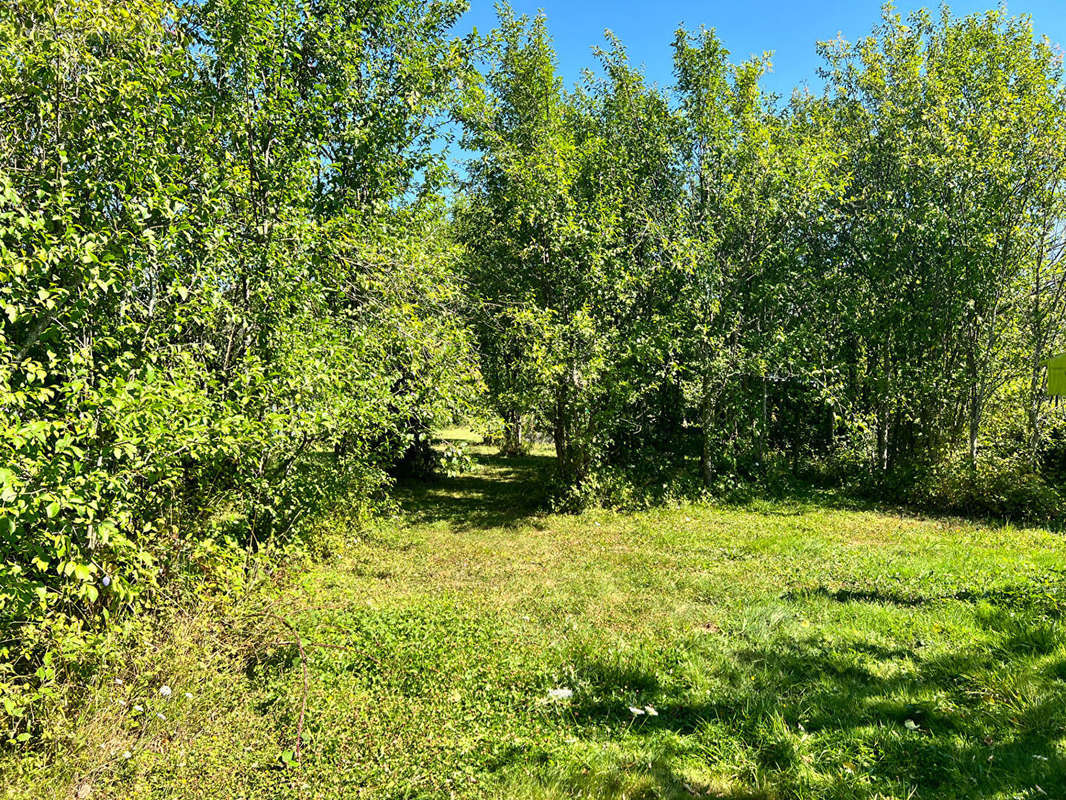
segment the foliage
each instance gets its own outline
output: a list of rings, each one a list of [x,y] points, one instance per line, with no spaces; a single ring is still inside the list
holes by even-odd
[[[920,496],[907,487],[921,474],[945,475],[1001,499],[960,504],[975,511],[1046,518],[1056,475],[1040,466],[1061,416],[1047,401],[1041,361],[1066,343],[1066,216],[1066,95],[1061,58],[1026,19],[1001,10],[961,17],[918,11],[905,21],[888,6],[874,33],[856,43],[823,42],[825,92],[777,98],[759,88],[769,55],[734,66],[714,31],[678,32],[674,42],[675,87],[650,87],[611,36],[599,68],[568,93],[557,78],[545,18],[517,18],[504,6],[499,29],[485,40],[482,83],[470,89],[462,117],[474,158],[456,220],[491,401],[505,420],[533,420],[555,439],[564,494],[572,498],[605,498],[627,470],[637,488],[657,470],[697,472],[704,487],[772,480],[773,465],[786,462],[794,476],[813,471],[890,496]],[[975,487],[1007,462],[1024,463],[1034,491],[1009,494]]]
[[[671,114],[660,96],[646,90],[628,65],[619,42],[599,55],[607,75],[602,81],[593,79],[572,95],[562,91],[543,18],[517,18],[504,8],[500,28],[484,44],[490,60],[483,86],[474,87],[463,109],[467,146],[482,153],[471,167],[465,201],[458,209],[456,230],[469,251],[466,267],[492,400],[503,419],[514,422],[527,415],[545,421],[556,447],[560,472],[566,482],[581,482],[612,443],[604,429],[621,421],[620,401],[641,392],[618,365],[644,357],[650,343],[626,336],[625,323],[635,322],[644,284],[669,245],[661,207],[676,184],[669,141]],[[665,341],[668,332],[646,333]]]
[[[319,549],[313,519],[342,500],[361,512],[378,506],[396,477],[464,473],[471,464],[459,447],[437,448],[434,433],[457,419],[494,414],[503,422],[505,454],[526,459],[538,440],[553,442],[557,507],[677,505],[684,497],[778,492],[806,479],[944,510],[1063,524],[1066,418],[1046,395],[1042,360],[1066,347],[1066,94],[1062,58],[1026,19],[1000,10],[960,17],[919,11],[904,19],[889,7],[869,37],[823,43],[825,91],[778,98],[761,89],[769,55],[735,64],[713,30],[676,32],[673,87],[652,86],[611,34],[576,87],[562,85],[545,17],[519,17],[504,4],[496,31],[454,40],[463,0],[14,0],[0,6],[0,719],[13,745],[41,732],[37,712],[67,679],[85,679],[109,632],[197,592],[230,592],[295,552]],[[472,160],[453,192],[445,148],[457,122]]]
[[[358,13],[348,3],[289,0],[100,3],[96,0],[19,0],[0,9],[0,550],[0,696],[12,736],[32,731],[33,700],[75,666],[109,622],[176,594],[183,585],[238,571],[255,552],[272,552],[306,536],[312,515],[340,496],[357,505],[370,504],[388,482],[388,471],[417,436],[463,409],[478,385],[453,273],[456,252],[440,222],[441,156],[430,146],[465,57],[447,34],[462,5],[414,0],[365,4]]]
[[[952,463],[938,464],[919,476],[906,491],[908,499],[923,507],[947,513],[979,515],[1005,519],[1020,517],[1061,526],[1063,521],[1062,509],[1066,506],[1066,497],[1060,487],[1050,483],[1025,460],[1019,458],[1009,459],[1000,457],[981,461],[976,476],[969,471],[964,463]]]

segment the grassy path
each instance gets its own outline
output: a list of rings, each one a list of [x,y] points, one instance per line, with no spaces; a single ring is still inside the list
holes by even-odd
[[[734,511],[697,506],[633,513],[540,514],[537,477],[547,458],[504,461],[482,451],[474,473],[401,492],[402,513],[375,526],[339,560],[293,578],[255,614],[256,624],[191,621],[159,652],[143,653],[125,666],[121,684],[103,683],[77,721],[61,762],[7,782],[10,796],[329,798],[996,798],[1066,797],[1066,637],[1061,620],[1066,541],[1049,533],[802,505],[766,504]],[[295,753],[307,668],[301,753]]]

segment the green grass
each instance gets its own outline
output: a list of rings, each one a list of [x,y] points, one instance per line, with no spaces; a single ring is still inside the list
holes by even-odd
[[[0,783],[10,796],[203,798],[323,797],[352,798],[1066,798],[1066,632],[1060,615],[1066,595],[1066,540],[1050,532],[787,503],[728,509],[692,505],[633,514],[596,511],[577,516],[543,514],[538,477],[551,466],[546,454],[505,461],[481,449],[475,472],[435,484],[400,487],[401,514],[355,534],[340,559],[285,578],[270,592],[218,619],[205,614],[174,622],[156,649],[133,654],[100,682],[54,743],[0,763]],[[302,754],[295,756],[305,665],[286,622],[295,628],[306,653],[307,687]],[[570,689],[570,698],[551,698],[552,689]]]

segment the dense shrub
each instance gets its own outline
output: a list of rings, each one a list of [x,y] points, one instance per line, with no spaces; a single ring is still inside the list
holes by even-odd
[[[908,499],[924,507],[950,513],[985,516],[1001,519],[1062,525],[1066,506],[1066,492],[1048,482],[1046,478],[1023,461],[1016,458],[990,458],[982,460],[975,475],[969,471],[963,459],[959,458],[955,462],[949,461],[938,464],[914,482],[910,489]]]
[[[188,585],[235,582],[253,553],[263,558],[304,538],[314,511],[341,495],[358,508],[374,501],[393,466],[419,434],[460,410],[476,386],[476,369],[458,311],[458,290],[436,190],[441,161],[427,146],[461,63],[447,35],[459,5],[410,1],[366,4],[358,14],[345,2],[318,2],[312,11],[299,0],[104,3],[100,0],[18,0],[0,9],[0,698],[15,733],[40,692],[87,653],[108,623]]]

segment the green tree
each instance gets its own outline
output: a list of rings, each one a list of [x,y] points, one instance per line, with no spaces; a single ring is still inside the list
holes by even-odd
[[[1018,334],[1020,303],[1033,245],[1032,205],[1056,180],[1044,154],[1054,151],[1061,111],[1061,73],[1048,44],[1035,41],[1029,21],[996,12],[955,19],[945,9],[938,22],[925,12],[914,14],[907,24],[889,10],[876,34],[852,46],[839,43],[825,46],[832,99],[837,110],[853,188],[839,214],[839,256],[852,279],[851,313],[857,359],[865,363],[863,388],[876,432],[873,462],[880,472],[906,462],[935,461],[961,437],[966,443],[970,471],[976,472],[981,425],[990,403],[1030,360],[1021,356]]]
[[[154,601],[163,585],[196,573],[198,585],[229,587],[254,554],[308,533],[307,517],[343,492],[357,505],[370,504],[403,454],[432,428],[466,407],[477,388],[477,373],[461,310],[455,248],[441,222],[443,157],[433,144],[467,57],[448,32],[463,4],[414,0],[361,4],[291,0],[180,2],[137,0],[113,8],[92,0],[20,0],[0,6],[0,466],[0,628],[5,642],[0,677],[6,707],[21,709],[43,688],[14,667],[39,664],[43,652],[81,653],[87,634],[121,613]]]

